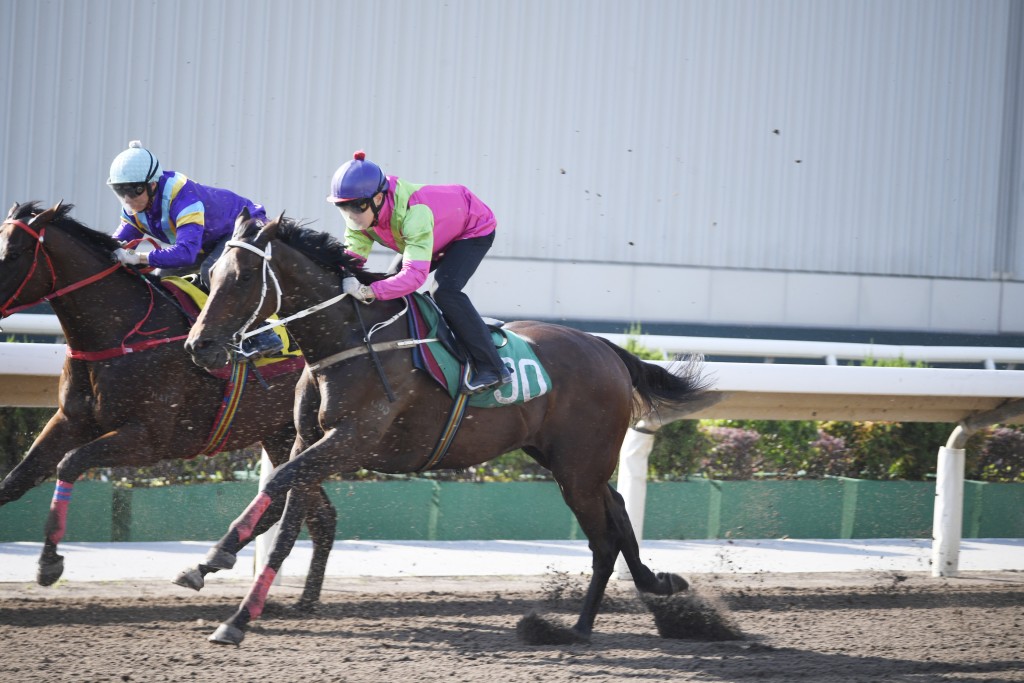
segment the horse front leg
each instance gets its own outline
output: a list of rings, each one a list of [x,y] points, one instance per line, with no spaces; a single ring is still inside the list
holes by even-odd
[[[285,497],[280,495],[276,501],[263,496],[262,491],[241,516],[234,521],[227,534],[208,554],[203,562],[182,571],[173,579],[172,583],[198,591],[205,587],[205,577],[209,574],[233,568],[237,558],[237,553],[254,538],[266,532],[281,518],[285,503]]]
[[[262,614],[270,588],[284,561],[290,553],[298,536],[305,514],[308,495],[304,490],[291,490],[288,494],[280,529],[267,563],[255,580],[249,592],[239,608],[231,618],[221,624],[207,639],[211,642],[217,644],[239,645],[244,638],[244,632],[251,621],[257,619]]]
[[[75,483],[84,471],[90,468],[102,466],[111,467],[138,463],[141,457],[143,462],[148,462],[147,456],[150,452],[149,447],[137,445],[146,443],[143,427],[136,425],[130,425],[122,429],[109,433],[67,453],[56,468],[57,481],[44,529],[45,538],[37,572],[37,583],[44,586],[52,585],[62,576],[64,567],[63,557],[56,551],[65,534],[68,510]]]

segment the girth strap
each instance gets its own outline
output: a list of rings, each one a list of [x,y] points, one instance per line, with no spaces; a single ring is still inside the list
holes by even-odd
[[[416,471],[420,472],[425,471],[438,466],[448,451],[460,427],[470,396],[460,392],[453,401],[446,424],[431,455],[425,465]]]

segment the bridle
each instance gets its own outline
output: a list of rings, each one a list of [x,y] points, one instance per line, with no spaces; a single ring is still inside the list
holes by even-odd
[[[255,254],[262,259],[262,277],[260,297],[255,309],[252,314],[232,337],[238,340],[236,352],[245,355],[241,350],[241,343],[246,339],[292,321],[312,314],[336,303],[345,298],[349,294],[343,293],[305,309],[283,319],[273,320],[253,330],[246,331],[257,319],[267,297],[269,289],[268,281],[272,283],[276,297],[276,305],[271,316],[277,315],[282,305],[282,292],[278,278],[271,265],[272,255],[272,241],[268,241],[265,249],[261,249],[247,242],[232,239],[225,243],[225,248],[237,247]]]
[[[0,318],[51,300],[86,286],[104,278],[122,267],[120,263],[115,263],[109,268],[59,289],[56,288],[57,282],[56,272],[49,255],[44,247],[46,224],[37,231],[32,228],[31,223],[36,220],[38,216],[32,222],[26,223],[18,219],[8,218],[1,225],[12,225],[29,234],[35,242],[31,265],[25,277],[16,290],[0,308]],[[40,253],[45,257],[45,261],[50,273],[50,279],[51,283],[50,292],[34,301],[12,307],[12,305],[35,275]]]

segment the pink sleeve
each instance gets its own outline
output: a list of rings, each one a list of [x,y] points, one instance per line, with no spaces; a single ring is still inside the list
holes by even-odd
[[[413,261],[403,260],[402,268],[398,273],[386,279],[372,283],[371,287],[377,299],[386,300],[398,298],[411,293],[417,289],[426,281],[429,270],[430,261]]]

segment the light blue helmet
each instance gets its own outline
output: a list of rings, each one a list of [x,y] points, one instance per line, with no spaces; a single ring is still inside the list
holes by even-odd
[[[161,174],[161,168],[158,160],[153,154],[143,147],[140,141],[134,140],[129,143],[129,148],[117,155],[111,164],[107,184],[111,185],[155,182]]]

